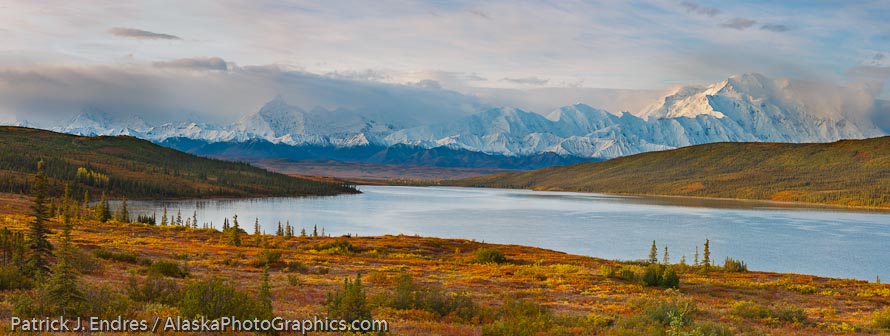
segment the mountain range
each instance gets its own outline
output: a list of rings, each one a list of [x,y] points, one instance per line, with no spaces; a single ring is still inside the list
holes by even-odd
[[[86,108],[71,120],[50,128],[55,131],[80,135],[128,135],[210,156],[239,158],[225,155],[237,147],[239,155],[245,155],[245,144],[267,143],[274,148],[297,147],[328,148],[334,151],[346,148],[367,147],[382,149],[399,146],[401,152],[410,147],[417,153],[444,146],[454,153],[477,153],[497,157],[553,156],[571,158],[568,163],[584,160],[598,160],[714,142],[824,142],[875,137],[886,134],[866,115],[852,115],[846,112],[844,99],[813,98],[807,91],[807,82],[770,78],[757,74],[743,74],[713,84],[677,87],[639,111],[614,113],[579,103],[562,107],[544,114],[508,107],[491,108],[474,115],[458,117],[450,121],[420,125],[415,122],[381,114],[365,114],[346,109],[330,109],[316,107],[308,111],[287,102],[280,95],[257,110],[228,125],[216,125],[195,120],[152,126],[138,116],[115,117],[97,108]],[[873,107],[888,106],[885,102],[872,100]],[[563,164],[560,160],[545,160],[549,164]],[[333,159],[322,155],[312,159]]]

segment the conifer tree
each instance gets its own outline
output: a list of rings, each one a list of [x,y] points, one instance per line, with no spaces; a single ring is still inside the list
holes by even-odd
[[[302,227],[300,236],[303,237],[307,237],[306,229]]]
[[[312,236],[314,237],[318,237],[317,225],[314,225],[313,230]]]
[[[128,210],[126,197],[122,198],[121,208],[119,214],[119,218],[117,218],[118,221],[124,223],[129,223],[130,219]]]
[[[685,255],[682,255],[680,261],[680,265],[683,266],[687,266],[687,264]]]
[[[166,206],[164,206],[163,210],[163,214],[161,220],[161,226],[166,226],[168,225],[168,221],[167,217],[168,215]]]
[[[59,308],[62,316],[67,316],[69,310],[75,307],[76,303],[83,301],[84,297],[77,284],[77,275],[71,264],[73,249],[70,242],[71,223],[67,212],[63,212],[63,230],[59,242],[60,244],[57,253],[57,261],[52,270],[52,275],[47,285],[48,295]]]
[[[261,245],[261,238],[260,225],[257,217],[255,221],[254,232],[254,236],[255,240],[254,245],[258,247]]]
[[[695,248],[694,261],[694,266],[699,266],[699,250],[697,244]]]
[[[197,217],[197,213],[196,209],[193,213],[192,220],[193,228],[197,228],[198,224]]]
[[[669,265],[669,254],[668,247],[667,244],[664,248],[663,263],[665,265]]]
[[[232,226],[229,231],[230,239],[230,244],[234,246],[241,246],[240,231],[239,223],[238,223],[237,219],[237,215],[236,213],[233,217]]]
[[[96,207],[96,219],[99,221],[104,223],[111,219],[111,215],[106,195],[104,191],[103,192],[99,202]]]
[[[83,208],[88,208],[89,206],[90,197],[89,196],[89,190],[85,190],[84,193],[83,204]]]
[[[656,242],[657,241],[653,240],[650,250],[648,261],[651,265],[652,264],[658,263],[658,256]]]
[[[703,264],[706,268],[711,266],[710,252],[709,245],[709,241],[707,238],[705,244],[704,242],[703,254],[703,258],[702,262]]]
[[[280,221],[278,221],[278,225],[276,233],[276,236],[284,236],[284,233],[282,225]]]
[[[52,253],[52,246],[46,236],[51,232],[45,227],[45,222],[48,218],[47,200],[48,188],[47,182],[44,172],[44,163],[41,159],[38,163],[38,169],[34,179],[34,184],[32,193],[34,200],[32,207],[32,212],[35,218],[31,224],[28,233],[28,245],[30,250],[30,254],[28,260],[28,269],[31,274],[38,275],[42,275],[49,271],[49,267],[47,259]]]
[[[257,297],[263,307],[263,312],[271,315],[272,309],[272,296],[270,283],[269,278],[269,268],[267,265],[262,273],[261,284]]]
[[[183,222],[181,214],[181,209],[178,209],[178,211],[176,217],[176,225],[181,226],[183,226]]]

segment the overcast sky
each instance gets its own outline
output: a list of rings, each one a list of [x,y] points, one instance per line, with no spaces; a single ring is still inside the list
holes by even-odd
[[[488,88],[522,89],[567,88],[573,93],[585,88],[656,90],[674,85],[716,82],[734,74],[756,72],[771,76],[824,81],[844,86],[856,81],[876,82],[878,96],[890,97],[886,83],[890,69],[890,1],[588,1],[293,1],[216,0],[166,1],[1,1],[0,6],[0,94],[0,114],[16,114],[23,109],[36,109],[40,113],[63,113],[93,102],[118,106],[124,101],[157,100],[156,106],[140,105],[144,109],[184,110],[233,116],[237,110],[252,110],[283,91],[321,92],[314,81],[334,86],[365,85],[362,92],[374,91],[368,86],[376,83],[400,96],[402,86],[415,88],[412,92],[446,89],[476,95]],[[122,90],[114,103],[107,101],[109,90]],[[25,96],[58,96],[55,100],[35,101]],[[322,100],[295,102],[302,105],[331,105]],[[343,89],[337,99],[354,94],[353,89]],[[507,94],[496,99],[499,104],[510,102]],[[222,106],[206,101],[216,99],[224,101]],[[188,101],[191,95],[202,102]]]

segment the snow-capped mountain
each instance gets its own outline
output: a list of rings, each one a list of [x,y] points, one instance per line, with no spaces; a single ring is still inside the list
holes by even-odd
[[[705,143],[731,141],[796,142],[822,142],[879,136],[884,134],[873,123],[843,115],[843,104],[810,105],[789,80],[773,80],[757,74],[745,74],[712,85],[682,87],[674,90],[636,115],[625,113],[619,116],[581,104],[562,107],[544,117],[534,113],[508,108],[494,109],[450,123],[426,126],[398,131],[384,139],[388,145],[400,143],[429,147],[450,145],[469,150],[509,155],[524,155],[547,152],[586,157],[607,158]]]
[[[350,147],[368,145],[386,146],[407,145],[429,148],[445,146],[472,151],[512,156],[523,156],[550,153],[588,158],[607,158],[705,143],[730,141],[821,142],[880,136],[884,134],[869,117],[845,115],[845,109],[850,103],[839,97],[812,97],[805,82],[768,78],[755,73],[732,77],[711,85],[679,87],[666,93],[662,98],[640,111],[615,114],[583,104],[564,106],[544,115],[509,107],[489,109],[480,113],[437,124],[419,125],[409,120],[398,120],[380,113],[369,113],[342,108],[330,109],[315,107],[308,111],[287,102],[279,96],[230,125],[222,126],[191,121],[151,126],[136,115],[118,119],[97,108],[87,108],[69,121],[52,130],[81,135],[130,135],[158,142],[173,138],[186,138],[210,143],[261,140],[275,144]]]

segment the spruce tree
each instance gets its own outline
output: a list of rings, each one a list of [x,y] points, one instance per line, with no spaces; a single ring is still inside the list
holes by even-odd
[[[302,227],[300,236],[303,237],[307,237],[306,229]]]
[[[694,261],[694,266],[699,266],[699,250],[697,244],[695,248]]]
[[[233,217],[232,226],[229,231],[230,244],[234,246],[241,246],[240,233],[240,229],[239,224],[237,220],[237,215],[236,213]]]
[[[282,225],[280,221],[278,221],[278,225],[276,233],[276,236],[284,236],[284,233]]]
[[[193,228],[197,228],[198,224],[197,217],[197,213],[196,209],[193,213],[192,220]]]
[[[317,225],[314,225],[313,230],[312,236],[314,237],[318,237]]]
[[[84,208],[88,208],[89,206],[90,197],[89,196],[89,190],[85,190],[84,192],[83,205]]]
[[[652,264],[658,263],[658,256],[656,242],[657,241],[653,240],[650,250],[648,261],[651,265]]]
[[[262,273],[261,284],[257,297],[262,305],[263,310],[263,314],[268,314],[268,316],[262,316],[266,318],[272,315],[272,296],[270,283],[269,276],[269,268],[267,265]]]
[[[703,258],[702,263],[706,268],[711,266],[710,252],[709,245],[709,241],[707,238],[704,244],[703,254]]]
[[[57,253],[57,261],[52,270],[52,275],[47,285],[48,295],[58,307],[62,316],[67,316],[71,309],[75,308],[77,303],[83,301],[84,297],[77,284],[77,274],[72,265],[73,251],[70,240],[71,225],[68,213],[63,213],[63,230],[59,242],[60,244]]]
[[[50,233],[44,222],[48,219],[47,197],[48,191],[47,181],[44,172],[44,163],[41,159],[38,163],[38,168],[34,178],[34,184],[32,192],[34,200],[32,207],[32,212],[35,218],[32,222],[28,234],[28,245],[30,250],[30,254],[28,260],[28,269],[30,274],[35,275],[39,275],[46,274],[49,270],[49,265],[47,259],[52,253],[52,246],[46,237]]]
[[[166,226],[168,225],[168,221],[167,216],[168,215],[166,206],[164,206],[163,211],[163,213],[161,221],[161,226]]]
[[[183,226],[183,222],[181,214],[181,209],[178,209],[178,211],[176,217],[176,225],[181,226]]]
[[[118,221],[124,223],[130,223],[130,219],[128,210],[126,197],[123,197],[122,200]]]
[[[254,245],[258,247],[261,245],[261,238],[260,225],[257,217],[255,221],[254,232],[255,243]]]
[[[663,263],[665,265],[669,265],[669,256],[668,247],[667,244],[664,248]]]
[[[107,198],[105,192],[103,191],[99,202],[96,206],[95,213],[97,220],[104,223],[111,219],[111,215],[110,210],[108,206]]]

